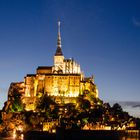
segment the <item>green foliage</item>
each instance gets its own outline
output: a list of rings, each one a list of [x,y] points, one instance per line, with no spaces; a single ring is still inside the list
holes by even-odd
[[[83,100],[82,104],[82,108],[85,110],[89,110],[91,105],[90,106],[90,102],[87,100]]]
[[[117,103],[115,103],[112,108],[114,111],[115,109],[115,112],[119,113],[123,111],[122,107]]]
[[[9,107],[9,111],[12,112],[20,112],[24,111],[24,105],[22,103],[21,98],[21,94],[20,94],[17,92],[13,92],[13,97],[12,95],[13,99],[12,101],[11,99],[11,104],[12,104],[10,109]]]
[[[93,125],[100,124],[107,125],[111,125],[112,128],[117,126],[121,126],[125,122],[129,122],[130,117],[128,113],[123,111],[122,107],[117,103],[115,104],[111,107],[108,102],[103,104],[103,101],[98,98],[96,98],[87,90],[86,89],[85,94],[81,95],[77,98],[76,103],[77,104],[73,103],[64,104],[62,100],[61,105],[56,103],[54,98],[42,93],[41,92],[37,94],[38,98],[36,112],[24,112],[25,114],[25,122],[31,129],[39,125],[42,125],[42,122],[46,121],[48,119],[59,119],[61,126],[65,126],[69,124],[73,127],[73,126],[77,126],[77,121],[79,124],[78,123],[79,128],[84,126],[85,124],[90,123],[95,124]],[[20,112],[24,110],[24,107],[21,101],[21,95],[16,92],[15,91],[11,97],[11,106],[10,111],[13,112]],[[139,127],[140,125],[140,120],[137,120]],[[65,98],[59,98],[63,100]],[[1,117],[0,120],[1,122]]]
[[[39,98],[41,98],[43,95],[43,93],[39,92],[38,92],[36,96]]]
[[[12,105],[11,112],[22,112],[24,109],[22,102],[20,100],[16,99],[13,103]]]
[[[88,123],[88,118],[83,118],[82,120],[84,123]]]
[[[55,101],[49,96],[45,94],[46,95],[44,95],[40,98],[38,103],[37,106],[37,110],[43,111],[48,110],[49,110],[50,105],[56,105]]]
[[[90,109],[91,105],[89,100],[83,98],[82,94],[77,100],[77,108],[81,109],[79,110],[84,110],[85,111]]]

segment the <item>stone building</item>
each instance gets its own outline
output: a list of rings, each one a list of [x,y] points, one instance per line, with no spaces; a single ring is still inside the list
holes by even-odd
[[[96,85],[95,86],[93,77],[84,77],[84,75],[81,71],[80,65],[73,59],[66,59],[63,54],[61,46],[60,24],[60,22],[59,21],[58,24],[58,31],[57,46],[56,51],[54,57],[54,62],[53,66],[39,66],[36,70],[36,74],[28,74],[25,76],[24,81],[20,86],[22,85],[22,101],[25,105],[26,110],[35,110],[35,104],[40,95],[46,94],[51,97],[54,98],[57,103],[62,103],[62,97],[63,99],[63,103],[76,103],[76,100],[75,100],[78,96],[84,94],[86,90],[87,91],[91,93],[95,98],[98,98],[98,91]],[[11,89],[8,90],[11,92]],[[23,93],[24,90],[24,95]]]

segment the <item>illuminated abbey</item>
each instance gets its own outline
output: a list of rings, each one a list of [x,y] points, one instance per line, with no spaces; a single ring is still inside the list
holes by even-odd
[[[24,78],[24,82],[19,82],[11,83],[9,88],[8,95],[8,100],[4,104],[4,106],[1,112],[2,124],[0,124],[0,132],[5,132],[8,136],[12,135],[16,139],[22,138],[23,134],[29,131],[43,131],[51,133],[56,133],[59,128],[63,130],[77,130],[73,131],[75,136],[79,134],[78,131],[82,133],[84,131],[79,131],[80,130],[124,130],[128,128],[133,128],[137,127],[131,115],[130,117],[127,112],[123,112],[121,106],[118,104],[114,104],[112,108],[108,103],[103,103],[103,101],[99,99],[98,95],[98,91],[96,86],[94,82],[93,76],[89,77],[85,77],[81,69],[79,64],[73,59],[66,59],[63,54],[61,46],[60,23],[58,21],[58,31],[57,46],[56,51],[53,58],[55,63],[51,66],[39,66],[36,70],[36,74],[27,74]],[[65,133],[65,131],[61,134]],[[87,131],[90,135],[89,131]]]
[[[23,83],[15,83],[13,86],[12,84],[9,90],[9,93],[11,89],[12,91],[12,85],[13,87],[17,85],[21,88],[20,92],[22,92],[22,101],[25,105],[26,110],[35,110],[35,104],[38,98],[44,94],[46,94],[54,99],[56,103],[62,104],[63,103],[76,103],[76,98],[81,95],[85,93],[90,92],[94,98],[98,98],[98,91],[95,84],[94,85],[94,81],[93,77],[84,77],[84,75],[81,71],[80,66],[74,59],[66,59],[63,54],[61,46],[60,24],[60,22],[58,22],[58,23],[58,33],[57,46],[56,51],[54,57],[54,62],[53,66],[39,66],[36,70],[36,74],[28,74],[25,78]]]

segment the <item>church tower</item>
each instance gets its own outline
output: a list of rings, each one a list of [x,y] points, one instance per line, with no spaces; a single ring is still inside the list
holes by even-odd
[[[79,64],[72,58],[64,58],[64,56],[62,52],[61,44],[60,25],[60,20],[58,23],[58,29],[57,46],[56,51],[54,55],[54,62],[53,66],[39,66],[37,69],[35,74],[28,74],[26,75],[23,83],[17,83],[13,86],[11,86],[9,92],[12,92],[14,87],[16,87],[23,96],[22,101],[24,105],[25,103],[25,110],[29,111],[32,110],[36,110],[36,104],[38,101],[38,99],[44,95],[47,95],[52,97],[52,99],[56,101],[56,103],[60,104],[67,103],[77,103],[77,97],[79,97],[79,95],[88,94],[90,93],[90,96],[87,95],[87,98],[92,96],[96,98],[98,98],[98,91],[96,85],[94,84],[93,77],[84,77],[84,75],[81,71],[80,64]],[[12,93],[8,94],[11,95],[11,94]]]
[[[57,47],[54,57],[54,71],[57,72],[63,72],[64,64],[64,58],[61,47],[61,42],[60,27],[60,21],[58,21],[58,36],[57,43]]]

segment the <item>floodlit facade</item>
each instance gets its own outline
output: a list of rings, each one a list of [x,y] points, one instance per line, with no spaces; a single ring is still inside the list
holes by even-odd
[[[44,94],[46,94],[51,97],[54,98],[57,103],[62,103],[62,99],[64,104],[65,103],[76,103],[76,97],[83,94],[88,91],[95,97],[98,98],[98,91],[95,84],[94,83],[93,77],[84,77],[84,75],[81,71],[80,65],[73,59],[66,59],[63,54],[61,46],[60,24],[60,22],[58,22],[58,23],[58,33],[57,46],[56,51],[54,57],[54,62],[53,66],[39,66],[36,70],[36,74],[27,74],[22,85],[24,93],[21,94],[23,95],[22,102],[25,104],[26,110],[35,110],[35,104],[38,98]]]
[[[136,135],[140,132],[136,130],[133,131],[137,126],[136,124],[136,120],[126,112],[123,111],[120,105],[116,103],[112,107],[107,103],[103,103],[103,101],[99,99],[98,94],[98,90],[94,82],[93,76],[89,77],[85,77],[81,69],[79,64],[73,59],[66,59],[63,54],[61,46],[60,23],[58,21],[58,35],[57,46],[56,51],[54,55],[54,62],[52,66],[39,66],[36,70],[36,74],[27,74],[24,78],[24,82],[19,82],[11,83],[9,88],[8,95],[8,100],[4,103],[4,107],[0,113],[2,119],[2,123],[0,126],[0,131],[8,134],[9,137],[12,133],[13,138],[18,139],[23,139],[23,134],[30,130],[41,131],[46,131],[50,133],[56,133],[57,128],[69,129],[74,130],[78,129],[85,130],[122,130],[131,129]]]

